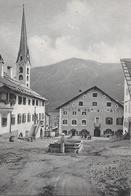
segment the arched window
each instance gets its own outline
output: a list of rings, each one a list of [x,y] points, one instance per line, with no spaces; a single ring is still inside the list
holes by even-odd
[[[29,80],[29,76],[27,76],[27,82]]]
[[[123,125],[123,118],[117,118],[116,121],[116,125]]]
[[[19,80],[23,80],[23,76],[21,75],[19,75]]]
[[[32,114],[28,113],[27,118],[27,122],[30,122],[31,120],[31,115]]]
[[[27,74],[29,74],[29,68],[27,68]]]
[[[67,124],[67,120],[63,120],[63,124]]]
[[[22,122],[25,123],[26,121],[26,114],[24,114],[26,113],[22,114]]]
[[[20,124],[21,122],[21,114],[18,114],[17,117],[17,123]]]
[[[19,69],[19,73],[23,73],[23,67],[20,67]]]
[[[106,124],[113,124],[113,118],[111,117],[107,117],[106,120]]]
[[[86,120],[82,120],[82,125],[86,125]]]
[[[76,120],[72,120],[72,125],[76,125],[77,123],[77,121]]]

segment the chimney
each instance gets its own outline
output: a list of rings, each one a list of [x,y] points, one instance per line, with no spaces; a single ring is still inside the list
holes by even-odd
[[[0,76],[3,77],[4,75],[4,62],[2,57],[0,53]]]
[[[10,76],[11,79],[13,76],[12,67],[11,66],[7,66],[7,72],[8,76]]]

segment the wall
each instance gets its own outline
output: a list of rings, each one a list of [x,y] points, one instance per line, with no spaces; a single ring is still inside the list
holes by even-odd
[[[131,99],[129,93],[129,91],[126,80],[124,82],[124,118],[123,129],[124,133],[127,132],[128,132],[129,120],[131,117]]]

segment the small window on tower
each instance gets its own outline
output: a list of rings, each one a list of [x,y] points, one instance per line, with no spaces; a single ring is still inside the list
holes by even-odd
[[[23,76],[21,75],[19,75],[19,80],[23,80]]]
[[[23,73],[23,67],[20,67],[19,69],[19,73]]]
[[[29,74],[29,68],[27,68],[27,74]]]
[[[27,76],[27,82],[29,80],[29,76]]]
[[[20,58],[21,62],[23,58],[22,57],[21,55]]]

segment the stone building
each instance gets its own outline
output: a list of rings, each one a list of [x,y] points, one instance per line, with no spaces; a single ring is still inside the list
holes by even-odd
[[[27,40],[26,26],[25,19],[24,6],[23,8],[22,25],[21,30],[20,45],[18,54],[15,68],[16,70],[16,74],[17,75],[13,76],[12,67],[5,65],[1,55],[0,56],[0,135],[5,134],[12,134],[27,136],[39,137],[43,135],[45,130],[45,102],[48,101],[30,88],[30,69],[31,67],[29,50]],[[3,71],[6,70],[6,73]]]
[[[131,59],[121,59],[121,62],[125,78],[124,83],[124,118],[123,129],[123,133],[128,132],[130,132],[130,136],[131,134]]]
[[[121,129],[122,131],[123,121],[123,106],[117,101],[108,95],[103,91],[97,87],[95,86],[86,91],[81,93],[72,99],[57,108],[58,110],[59,108],[59,132],[62,133],[69,134],[71,131],[74,135],[80,133],[80,131],[85,130],[89,131],[92,136],[100,136],[105,134],[106,133],[111,133]]]

